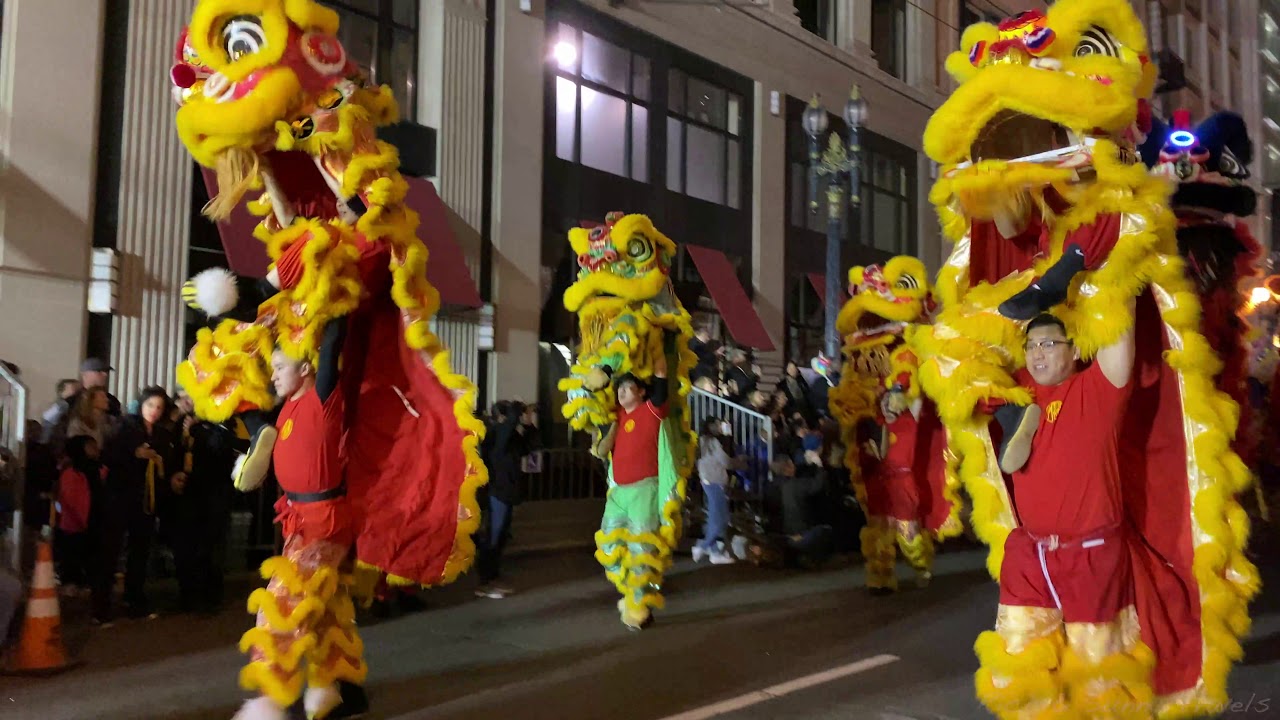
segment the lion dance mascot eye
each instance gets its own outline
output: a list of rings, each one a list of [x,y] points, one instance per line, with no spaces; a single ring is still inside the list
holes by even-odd
[[[867,587],[877,595],[896,590],[895,558],[898,549],[915,570],[917,584],[925,586],[931,576],[935,536],[940,539],[960,533],[957,479],[952,476],[952,487],[947,487],[945,432],[932,401],[923,396],[917,377],[918,360],[906,343],[906,336],[916,325],[930,322],[935,306],[923,263],[914,257],[899,256],[880,266],[854,267],[849,273],[851,297],[837,317],[837,329],[844,338],[845,365],[839,385],[830,392],[830,407],[841,425],[847,460],[856,496],[869,521],[861,532],[861,548],[866,563]]]
[[[298,711],[323,719],[364,683],[366,669],[351,598],[355,575],[402,586],[448,583],[469,566],[475,551],[470,537],[480,521],[474,492],[487,478],[476,449],[484,427],[474,418],[475,387],[450,371],[448,354],[428,327],[440,301],[425,277],[427,250],[415,234],[419,218],[403,204],[407,188],[393,147],[377,140],[374,126],[395,121],[396,107],[389,88],[368,85],[338,39],[338,14],[310,0],[199,0],[179,42],[172,71],[179,137],[197,162],[216,171],[219,192],[205,210],[214,219],[225,218],[249,191],[262,191],[248,208],[263,219],[253,234],[265,244],[273,265],[265,281],[239,282],[224,270],[205,271],[183,289],[189,303],[222,321],[203,331],[177,374],[202,418],[218,423],[238,416],[253,431],[252,446],[235,473],[239,490],[254,489],[272,465],[283,494],[276,507],[285,538],[283,554],[262,564],[268,587],[254,591],[247,605],[258,621],[239,643],[251,660],[239,676],[243,687],[261,694],[243,707],[238,718],[281,718]],[[275,408],[269,383],[283,396]]]
[[[1045,13],[1029,12],[1001,23],[972,25],[945,65],[960,85],[929,121],[923,146],[941,170],[931,196],[954,249],[936,281],[941,310],[934,323],[912,336],[925,392],[938,403],[959,477],[972,499],[974,531],[991,547],[988,568],[1002,583],[996,629],[978,638],[977,696],[1000,718],[1196,717],[1225,707],[1227,675],[1249,625],[1247,603],[1260,586],[1257,571],[1243,556],[1249,520],[1233,497],[1251,482],[1247,468],[1230,449],[1239,411],[1213,384],[1221,364],[1199,329],[1200,302],[1178,250],[1167,182],[1150,175],[1136,152],[1151,119],[1146,101],[1156,80],[1142,26],[1127,3],[1110,0],[1058,0]],[[1095,393],[1068,409],[1056,401],[1034,414],[1038,429],[1028,463],[1044,469],[1035,444],[1046,434],[1069,445],[1072,439],[1045,429],[1069,416],[1082,433],[1094,418],[1108,423],[1107,455],[1090,446],[1098,466],[1079,470],[1068,461],[1046,469],[1058,479],[1046,486],[1006,485],[986,411],[997,406],[1038,407],[1021,380],[1028,323],[1051,309],[1067,340],[1035,344],[1037,354],[1055,348],[1087,360],[1121,344],[1135,352],[1129,381],[1104,397]],[[1106,475],[1105,490],[1056,506],[1051,499],[1077,492],[1087,473]],[[1068,570],[1096,554],[1126,571]],[[1081,527],[1093,512],[1109,515],[1107,527]],[[1077,373],[1099,378],[1098,363]]]
[[[568,237],[580,268],[577,280],[564,292],[564,306],[579,316],[581,346],[570,376],[559,383],[568,396],[563,411],[573,428],[593,433],[593,451],[609,464],[609,489],[600,531],[596,533],[597,559],[622,597],[618,604],[622,622],[630,629],[642,629],[652,621],[651,610],[663,608],[662,580],[680,536],[685,484],[692,462],[693,445],[687,396],[690,390],[689,373],[697,359],[687,345],[693,334],[690,317],[674,294],[669,277],[677,247],[643,215],[610,213],[601,227],[571,230]],[[621,401],[625,395],[641,399],[630,411]]]
[[[1156,119],[1145,143],[1140,148],[1144,160],[1154,174],[1176,183],[1171,205],[1176,215],[1178,247],[1199,294],[1202,307],[1201,330],[1224,364],[1216,379],[1218,388],[1238,404],[1242,414],[1234,448],[1250,468],[1256,464],[1258,431],[1249,420],[1247,325],[1243,317],[1248,300],[1239,283],[1256,275],[1263,248],[1242,219],[1255,214],[1258,195],[1247,183],[1254,151],[1246,123],[1238,114],[1226,111],[1216,113],[1193,128],[1189,111],[1176,111],[1169,126]]]

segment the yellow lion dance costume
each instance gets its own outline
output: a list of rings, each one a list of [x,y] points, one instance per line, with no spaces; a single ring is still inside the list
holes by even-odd
[[[177,46],[172,74],[179,136],[198,163],[216,170],[219,192],[205,210],[212,219],[225,218],[250,190],[266,191],[248,209],[264,219],[255,231],[273,261],[266,281],[240,284],[220,269],[200,274],[183,289],[188,302],[211,315],[246,315],[203,330],[177,375],[202,418],[221,423],[235,415],[258,423],[247,462],[237,468],[237,487],[252,490],[273,461],[284,495],[277,507],[285,534],[284,552],[261,566],[269,585],[252,593],[248,606],[258,623],[239,643],[251,657],[240,678],[242,687],[262,693],[241,710],[242,718],[281,718],[297,703],[316,719],[349,702],[347,690],[362,685],[367,673],[350,594],[356,569],[375,582],[430,585],[450,582],[471,564],[479,515],[474,493],[487,477],[476,450],[484,427],[474,416],[475,390],[469,380],[450,371],[448,353],[428,327],[440,299],[425,277],[427,250],[416,234],[418,216],[403,204],[408,185],[399,173],[397,150],[376,138],[375,125],[394,122],[397,111],[389,88],[369,86],[338,40],[338,14],[311,0],[199,0]],[[284,399],[278,435],[269,414],[275,401],[270,390],[273,351],[315,372],[316,387]]]
[[[1041,303],[1045,280],[1061,260],[1080,262],[1084,269],[1063,290],[1067,302],[1054,310],[1086,359],[1133,328],[1137,349],[1130,397],[1123,416],[1118,459],[1133,562],[1135,603],[1115,623],[1065,628],[1056,608],[1003,607],[995,629],[978,639],[977,695],[1001,718],[1048,717],[1194,717],[1224,709],[1230,664],[1241,657],[1240,639],[1249,627],[1247,603],[1260,587],[1257,571],[1242,554],[1248,533],[1248,518],[1232,497],[1251,481],[1247,470],[1230,449],[1239,409],[1212,384],[1220,363],[1198,330],[1200,307],[1177,251],[1167,182],[1149,176],[1134,150],[1149,119],[1145,102],[1155,81],[1142,26],[1127,4],[1110,0],[1059,0],[1044,14],[1032,11],[1001,23],[970,26],[945,66],[961,85],[931,119],[924,138],[925,152],[942,167],[931,197],[955,249],[936,282],[942,309],[937,321],[914,336],[924,389],[938,404],[959,474],[972,499],[975,531],[991,548],[988,569],[998,579],[1007,536],[1019,524],[993,449],[984,405],[1006,402],[1025,406],[1034,400],[1013,378],[1023,362],[1024,326],[1001,315],[997,308]]]
[[[837,330],[844,339],[845,362],[839,385],[830,392],[829,405],[842,430],[848,468],[857,499],[868,520],[861,534],[861,548],[866,564],[866,583],[875,595],[896,590],[895,560],[898,549],[916,572],[917,585],[925,586],[931,577],[935,540],[958,535],[962,528],[959,518],[958,478],[946,474],[945,433],[932,402],[922,395],[917,376],[919,362],[906,341],[917,325],[930,323],[935,306],[925,268],[920,259],[900,255],[883,264],[852,268],[849,273],[851,299],[842,308],[837,319]]]
[[[697,359],[687,345],[693,334],[690,317],[675,296],[669,278],[677,247],[644,216],[610,213],[601,227],[571,230],[568,237],[580,265],[578,280],[564,292],[564,307],[579,315],[581,346],[570,376],[559,383],[568,396],[563,411],[574,429],[591,431],[596,453],[609,461],[609,491],[600,531],[596,533],[597,558],[622,597],[618,608],[624,625],[636,630],[649,624],[652,610],[663,608],[662,581],[680,537],[686,478],[691,470],[693,445],[687,396],[690,390],[689,373]],[[651,387],[645,403],[618,428],[618,416],[627,412],[618,403],[614,388],[628,379]],[[650,423],[657,436],[656,453],[652,447],[631,451],[644,440],[632,441],[632,432],[643,433]],[[655,394],[671,399],[657,409],[650,406]],[[676,369],[670,376],[659,369],[663,367]]]

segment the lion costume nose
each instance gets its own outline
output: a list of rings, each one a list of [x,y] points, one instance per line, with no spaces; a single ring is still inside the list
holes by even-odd
[[[191,66],[184,64],[175,64],[171,69],[171,79],[174,86],[183,89],[187,89],[193,86],[197,79],[197,75],[195,71]]]

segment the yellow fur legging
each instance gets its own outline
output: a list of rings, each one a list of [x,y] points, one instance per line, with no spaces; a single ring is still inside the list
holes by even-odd
[[[1132,605],[1122,610],[1111,623],[1064,623],[1058,609],[1000,605],[995,630],[982,633],[974,646],[982,665],[975,678],[978,697],[1000,720],[1026,720],[1046,718],[1069,718],[1075,720],[1146,720],[1152,717],[1153,695],[1149,680],[1155,657],[1141,640],[1137,615]]]
[[[916,571],[918,581],[924,583],[930,579],[934,555],[934,546],[929,532],[921,529],[918,522],[897,520],[890,518],[872,516],[860,533],[862,555],[865,559],[867,588],[898,589],[895,568],[897,550],[901,550],[903,556]]]
[[[268,587],[254,591],[249,597],[248,609],[257,615],[256,626],[243,635],[239,648],[250,655],[250,663],[241,671],[240,680],[243,689],[257,691],[282,707],[288,707],[300,699],[305,686],[316,688],[329,686],[340,680],[360,684],[366,677],[367,667],[363,659],[363,645],[355,626],[355,611],[350,595],[350,550],[348,546],[325,541],[304,542],[298,535],[286,539],[282,556],[270,558],[261,567],[262,576],[269,580]]]

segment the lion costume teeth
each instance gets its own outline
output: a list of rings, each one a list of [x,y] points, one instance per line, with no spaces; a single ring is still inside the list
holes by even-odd
[[[1129,520],[1169,565],[1159,565],[1158,582],[1183,589],[1193,606],[1168,610],[1185,621],[1176,632],[1162,625],[1161,593],[1139,592],[1137,614],[1142,637],[1125,639],[1131,654],[1105,660],[1121,664],[1154,650],[1154,669],[1125,679],[1123,692],[1136,717],[1192,717],[1214,712],[1226,705],[1226,676],[1248,626],[1247,603],[1259,587],[1257,571],[1242,555],[1249,524],[1233,495],[1249,485],[1249,471],[1229,448],[1239,412],[1232,401],[1212,386],[1219,362],[1198,329],[1200,305],[1179,258],[1166,182],[1148,175],[1134,148],[1149,128],[1148,99],[1156,78],[1142,26],[1128,4],[1105,0],[1059,0],[1045,13],[1029,12],[998,25],[978,24],[964,31],[961,50],[947,58],[946,68],[961,84],[930,120],[924,138],[925,151],[943,167],[931,194],[946,236],[956,244],[937,281],[942,308],[936,322],[912,336],[925,391],[936,400],[950,436],[951,462],[973,500],[974,530],[991,548],[988,569],[998,578],[1005,539],[1017,523],[980,406],[985,401],[1025,404],[1032,400],[1011,376],[1024,362],[1022,325],[998,315],[997,307],[1026,288],[1060,258],[1067,238],[1086,244],[1087,264],[1056,311],[1086,359],[1133,327],[1139,343],[1132,408],[1151,407],[1158,395],[1170,398],[1143,430],[1130,425],[1121,454],[1124,496],[1147,507]],[[1080,682],[1080,658],[1066,658],[1052,635],[1022,638],[1006,648],[1007,638],[984,635],[980,643],[979,696],[1002,719],[1072,703],[1076,717],[1104,717]],[[1072,146],[1090,140],[1087,158]],[[1053,656],[1033,657],[1032,645]],[[1060,153],[1080,157],[1062,164]],[[1001,130],[1020,136],[1001,141]],[[1125,310],[1136,297],[1136,313]]]

